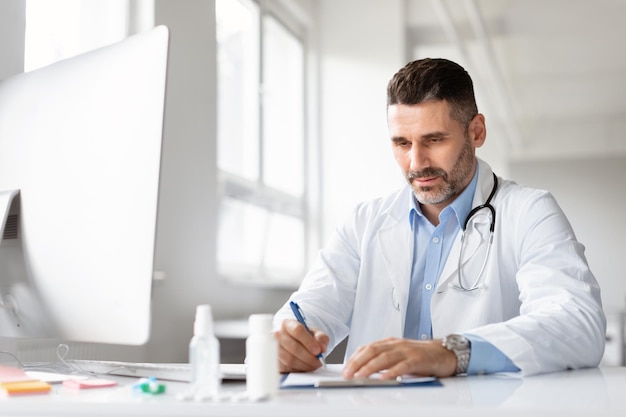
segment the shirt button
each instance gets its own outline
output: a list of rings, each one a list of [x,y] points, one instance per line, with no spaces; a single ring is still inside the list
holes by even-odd
[[[421,334],[420,337],[421,340],[426,340],[428,339],[428,335],[424,334]]]
[[[432,285],[430,284],[426,284],[425,287],[425,289],[429,291],[432,290]]]
[[[434,237],[432,240],[433,243],[438,244],[440,240],[439,237]]]

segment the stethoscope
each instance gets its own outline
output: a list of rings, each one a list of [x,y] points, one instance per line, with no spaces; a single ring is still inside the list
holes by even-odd
[[[492,204],[491,206],[491,201],[497,191],[498,183],[497,175],[493,174],[494,184],[490,194],[484,204],[474,207],[468,214],[463,225],[461,233],[461,245],[458,263],[458,284],[452,286],[455,288],[466,292],[470,292],[478,289],[482,286],[478,285],[481,278],[484,272],[488,259],[493,240],[493,235],[495,227],[496,211]],[[478,275],[471,286],[467,287],[463,284],[462,267],[462,262],[465,244],[464,244],[467,227],[470,220],[480,211],[485,209],[489,210],[491,214],[491,219],[489,231],[489,237],[485,257]]]

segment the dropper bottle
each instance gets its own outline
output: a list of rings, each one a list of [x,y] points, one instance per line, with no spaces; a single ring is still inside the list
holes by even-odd
[[[220,360],[220,344],[214,333],[214,326],[211,306],[207,304],[196,306],[196,312],[194,324],[194,335],[190,341],[189,352],[191,375],[190,379],[191,391],[195,399],[201,400],[218,398],[221,383]]]

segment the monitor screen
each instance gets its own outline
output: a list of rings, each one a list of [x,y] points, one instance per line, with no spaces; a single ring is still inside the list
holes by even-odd
[[[148,341],[150,330],[150,307],[155,244],[169,30],[161,26],[118,43],[27,73],[0,81],[0,278],[0,337],[57,338],[71,341],[139,345]]]

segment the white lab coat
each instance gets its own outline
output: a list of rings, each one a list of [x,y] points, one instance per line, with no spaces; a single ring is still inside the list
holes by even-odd
[[[492,248],[477,290],[469,292],[454,288],[458,278],[457,269],[460,251],[460,232],[457,237],[436,287],[431,303],[433,338],[440,338],[451,333],[477,334],[502,351],[526,375],[576,368],[597,366],[604,352],[606,320],[602,310],[599,287],[586,262],[583,245],[577,241],[568,221],[552,195],[545,191],[528,188],[499,178],[499,186],[492,203],[496,211],[496,222]],[[329,350],[349,335],[346,359],[361,345],[388,337],[402,337],[407,307],[414,241],[408,218],[411,189],[408,185],[395,194],[359,205],[347,222],[338,228],[291,299],[299,303],[310,326],[322,329],[330,336]],[[490,222],[488,211],[483,211],[470,222],[464,250],[463,273],[465,287],[471,286],[483,263]],[[492,169],[479,159],[479,178],[473,202],[474,207],[485,202],[493,186]],[[286,303],[275,316],[276,327],[284,318],[294,318]]]

